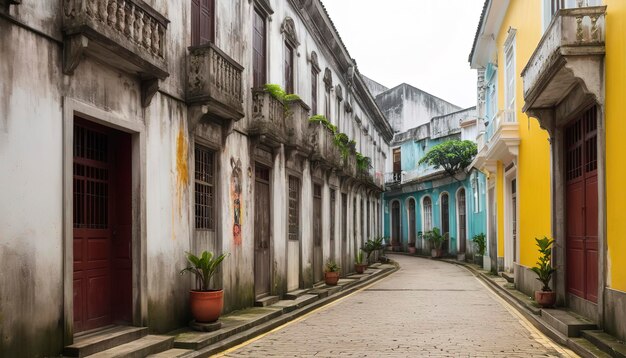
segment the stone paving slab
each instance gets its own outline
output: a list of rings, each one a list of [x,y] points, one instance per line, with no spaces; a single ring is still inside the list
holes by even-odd
[[[401,269],[387,278],[334,304],[314,313],[299,321],[225,354],[229,357],[261,357],[265,356],[294,357],[342,357],[346,356],[365,357],[419,357],[423,356],[440,357],[554,357],[573,355],[548,339],[518,315],[512,313],[513,309],[487,288],[468,271],[461,267],[443,262],[394,255],[393,259],[400,263]]]

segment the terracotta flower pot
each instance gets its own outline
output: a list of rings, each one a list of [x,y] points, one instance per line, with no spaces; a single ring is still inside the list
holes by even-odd
[[[363,274],[368,265],[364,264],[355,264],[355,270],[357,274]]]
[[[443,251],[442,249],[433,249],[435,248],[431,249],[431,257],[436,258],[442,257]]]
[[[409,246],[408,248],[408,252],[411,254],[415,254],[416,252],[416,247],[414,246]]]
[[[206,323],[214,322],[218,320],[221,314],[223,307],[223,290],[199,291],[192,290],[190,293],[190,303],[192,315],[197,322]]]
[[[326,285],[333,286],[337,285],[339,278],[339,272],[325,272],[325,281]]]
[[[536,301],[541,307],[546,308],[553,307],[556,301],[556,292],[548,291],[535,291],[535,299]]]

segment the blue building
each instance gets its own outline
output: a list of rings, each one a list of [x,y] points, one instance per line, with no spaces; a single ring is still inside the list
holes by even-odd
[[[431,246],[423,238],[423,233],[438,227],[442,233],[448,233],[449,239],[444,245],[445,254],[458,255],[463,260],[466,253],[472,254],[474,250],[471,240],[474,235],[486,232],[486,208],[485,195],[486,179],[484,174],[474,169],[456,174],[454,179],[441,169],[436,170],[430,166],[419,164],[419,160],[435,145],[454,139],[476,140],[477,126],[475,107],[443,115],[432,117],[428,122],[400,133],[396,133],[390,147],[391,155],[386,176],[386,186],[387,190],[384,194],[383,232],[395,250],[407,250],[409,242],[415,242],[417,250],[423,253],[430,253]]]

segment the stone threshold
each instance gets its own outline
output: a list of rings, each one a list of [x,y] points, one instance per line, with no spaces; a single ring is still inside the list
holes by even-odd
[[[319,286],[310,289],[296,298],[288,297],[265,307],[254,307],[229,313],[221,317],[222,328],[212,332],[199,332],[186,327],[167,334],[174,337],[174,350],[185,353],[173,356],[186,358],[197,357],[208,357],[221,352],[278,327],[330,303],[359,290],[395,272],[399,269],[398,263],[384,264],[377,263],[372,265],[361,275],[353,274],[339,280],[338,286]],[[163,352],[163,357],[170,356]]]
[[[565,346],[581,356],[586,358],[599,357],[626,357],[626,345],[604,332],[591,328],[594,324],[589,324],[590,329],[585,329],[581,323],[582,330],[571,336],[559,330],[552,321],[555,311],[559,312],[561,316],[567,316],[579,318],[584,323],[585,319],[563,309],[543,309],[530,297],[515,289],[515,286],[504,278],[483,270],[477,265],[447,258],[440,261],[465,267],[488,286],[494,292],[512,306],[544,334],[560,345]]]

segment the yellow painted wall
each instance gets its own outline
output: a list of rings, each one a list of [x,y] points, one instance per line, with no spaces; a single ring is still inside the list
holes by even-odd
[[[626,251],[626,186],[624,182],[626,175],[626,166],[623,159],[626,152],[624,145],[624,137],[626,133],[626,106],[623,101],[626,96],[626,0],[604,0],[607,7],[606,27],[605,90],[606,148],[607,222],[608,276],[607,285],[617,290],[626,291],[626,261],[623,256]]]
[[[504,188],[504,168],[502,162],[498,161],[497,163],[496,178],[496,186],[495,190],[496,194],[497,220],[497,257],[504,257]]]
[[[496,41],[498,52],[498,103],[500,109],[504,108],[504,44],[510,27],[516,28],[516,72],[517,76],[516,85],[517,96],[516,102],[520,139],[517,173],[517,195],[519,203],[519,211],[518,215],[519,227],[518,239],[520,243],[520,264],[530,267],[534,265],[538,255],[534,237],[551,236],[550,150],[547,132],[540,128],[536,119],[529,119],[521,110],[524,104],[523,95],[523,82],[521,76],[521,72],[538,44],[542,36],[541,13],[542,15],[541,1],[512,0],[503,21]],[[498,210],[504,207],[503,197],[498,197]],[[498,183],[504,183],[503,173],[499,173]],[[499,236],[503,234],[500,230],[503,225],[499,227]],[[505,247],[502,242],[502,254]]]

